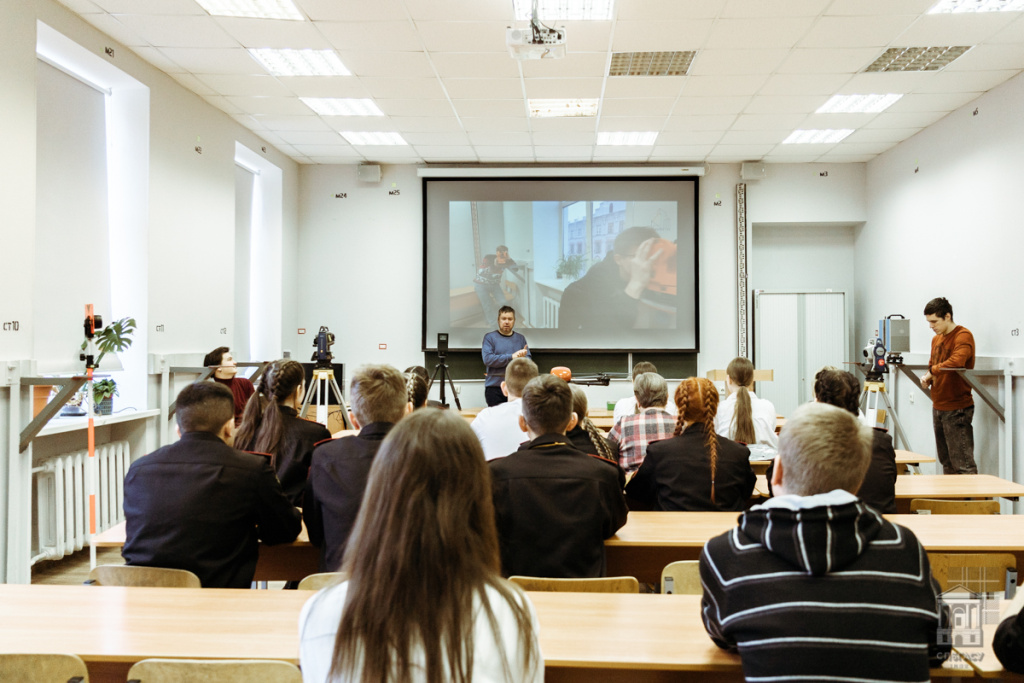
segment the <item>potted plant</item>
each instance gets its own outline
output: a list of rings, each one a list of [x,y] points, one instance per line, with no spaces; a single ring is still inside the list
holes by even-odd
[[[135,318],[125,317],[111,323],[95,333],[94,339],[96,348],[99,352],[95,360],[96,367],[99,367],[104,356],[108,353],[115,353],[123,351],[131,346],[133,333],[137,330]],[[119,394],[115,380],[107,378],[93,381],[93,403],[96,414],[109,415],[112,409],[112,397]],[[85,340],[81,346],[84,351],[88,346]]]
[[[557,261],[555,274],[558,279],[565,277],[573,281],[577,280],[583,272],[585,263],[583,254],[574,254],[567,257],[564,256]]]
[[[96,380],[93,383],[93,394],[95,414],[100,415],[110,415],[112,412],[112,397],[119,394],[116,383],[112,378]]]

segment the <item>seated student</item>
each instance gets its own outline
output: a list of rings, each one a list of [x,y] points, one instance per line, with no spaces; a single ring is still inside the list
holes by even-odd
[[[604,540],[613,535],[626,521],[627,509],[622,492],[624,477],[622,470],[614,463],[583,453],[570,445],[564,433],[575,425],[571,393],[567,382],[546,373],[530,381],[523,390],[521,426],[531,440],[509,456],[490,461],[497,528],[500,542],[503,574],[563,578],[601,577],[605,575]]]
[[[426,388],[426,395],[429,396],[429,390],[431,386],[431,376],[424,367],[416,365],[418,366],[409,366],[403,371],[406,376],[413,374],[419,376],[423,381],[423,383]],[[440,401],[427,398],[425,404],[427,407],[443,407]],[[414,404],[414,407],[421,407]]]
[[[471,427],[479,439],[487,461],[506,456],[527,439],[519,425],[519,420],[522,414],[521,394],[528,382],[538,376],[538,367],[530,358],[520,357],[512,360],[505,368],[505,377],[500,386],[501,393],[508,398],[507,402],[485,408],[472,420]]]
[[[757,397],[753,390],[753,365],[747,358],[737,357],[730,362],[727,368],[726,387],[729,396],[719,404],[715,422],[715,429],[717,433],[727,438],[746,444],[764,444],[776,449],[778,441],[776,433],[777,415],[774,405],[768,400]]]
[[[566,433],[571,445],[588,454],[596,455],[611,462],[618,463],[618,446],[607,438],[601,430],[597,428],[588,417],[588,400],[584,389],[578,385],[571,384],[573,404],[573,411],[577,418],[576,426]]]
[[[623,416],[635,414],[639,412],[634,388],[634,395],[621,399],[616,402],[613,413],[613,425],[618,423]],[[657,368],[653,363],[642,361],[634,365],[632,372],[632,380],[635,384],[636,379],[642,374],[647,373],[657,373]],[[671,414],[676,415],[676,408],[673,403],[669,403],[667,409]]]
[[[229,347],[223,346],[215,349],[206,355],[204,359],[203,367],[215,367],[212,379],[216,382],[227,386],[233,394],[235,427],[240,425],[245,406],[255,390],[250,380],[244,377],[237,377],[237,363],[230,352]]]
[[[249,588],[257,562],[258,540],[269,545],[294,541],[301,529],[300,512],[287,500],[267,456],[242,452],[232,447],[234,435],[233,398],[230,390],[219,384],[199,381],[184,388],[177,397],[176,417],[180,440],[133,461],[124,479],[124,508],[126,520],[126,539],[122,553],[128,565],[183,569],[196,573],[204,587]]]
[[[427,401],[428,389],[427,382],[418,373],[406,372],[404,375],[406,380],[407,396],[413,410],[417,410],[427,406]]]
[[[349,395],[351,420],[360,433],[319,443],[314,450],[304,499],[303,514],[311,544],[321,548],[321,571],[336,571],[341,563],[347,542],[363,499],[370,468],[383,440],[395,424],[411,410],[404,377],[397,369],[387,365],[366,365],[359,368],[352,377]]]
[[[1013,673],[1024,674],[1024,608],[1004,619],[999,625],[993,638],[993,649],[999,661],[1005,669]],[[1019,599],[1014,601],[1019,603]]]
[[[668,399],[668,388],[665,379],[655,373],[651,372],[639,375],[634,381],[634,390],[639,412],[633,415],[627,415],[615,423],[608,436],[609,440],[617,444],[619,451],[619,465],[628,473],[636,471],[641,465],[646,455],[649,444],[672,436],[676,426],[676,418],[665,409]]]
[[[279,360],[270,364],[261,378],[258,390],[250,399],[235,437],[235,444],[239,449],[268,454],[286,495],[294,506],[301,506],[314,446],[319,442],[331,438],[330,432],[322,424],[297,417],[305,393],[304,372],[302,364],[292,360]]]
[[[689,378],[680,383],[674,395],[679,415],[674,437],[649,445],[645,459],[625,490],[629,497],[656,510],[685,511],[739,511],[747,508],[756,478],[749,464],[749,448],[716,434],[713,427],[718,401],[718,391],[712,382],[704,378]]]
[[[910,530],[892,524],[855,496],[870,460],[871,431],[846,410],[816,402],[800,406],[789,419],[781,435],[774,474],[777,497],[742,514],[736,528],[708,541],[699,560],[703,589],[702,616],[709,635],[718,646],[740,654],[746,680],[805,680],[888,681],[929,681],[930,654],[938,657],[939,587],[931,575],[927,554]]]
[[[478,442],[462,418],[443,410],[416,411],[395,427],[382,444],[369,476],[365,505],[360,512],[342,568],[349,578],[316,594],[305,604],[299,617],[301,669],[305,683],[340,681],[480,681],[511,683],[543,683],[544,663],[539,649],[537,618],[529,598],[499,575],[499,554],[488,471]]]

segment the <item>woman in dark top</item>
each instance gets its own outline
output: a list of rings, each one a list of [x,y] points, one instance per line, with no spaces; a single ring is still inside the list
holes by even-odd
[[[577,416],[576,426],[566,434],[572,445],[579,450],[613,462],[618,463],[618,446],[605,437],[604,433],[599,430],[588,417],[588,401],[585,391],[577,385],[571,384],[573,403],[573,411]]]
[[[749,463],[749,451],[747,447],[716,434],[714,424],[719,398],[718,391],[712,382],[703,378],[689,378],[681,382],[675,393],[678,416],[674,437],[649,444],[644,462],[626,488],[627,496],[656,510],[683,511],[739,511],[747,508],[756,479]]]
[[[331,437],[330,432],[321,424],[298,417],[297,407],[301,406],[304,394],[304,373],[301,364],[292,360],[279,360],[270,364],[261,379],[256,392],[247,403],[241,424],[235,436],[235,448],[268,454],[287,498],[296,506],[300,506],[309,469],[314,445]]]

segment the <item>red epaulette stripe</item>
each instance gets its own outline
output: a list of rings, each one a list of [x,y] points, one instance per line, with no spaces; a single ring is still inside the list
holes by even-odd
[[[330,438],[324,439],[315,443],[313,447],[316,447],[320,445],[334,440],[333,436]]]
[[[267,453],[263,452],[253,451],[244,451],[246,452],[255,455],[263,456],[269,458],[273,458],[272,454]]]

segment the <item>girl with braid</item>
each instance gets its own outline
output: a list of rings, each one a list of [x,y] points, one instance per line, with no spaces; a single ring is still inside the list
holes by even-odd
[[[406,382],[406,388],[408,397],[408,401],[412,406],[413,411],[427,406],[428,386],[426,380],[417,373],[407,371],[404,375]]]
[[[241,424],[235,436],[235,448],[268,454],[285,493],[293,505],[300,506],[314,448],[317,443],[331,438],[330,432],[321,424],[298,417],[298,409],[302,404],[305,388],[303,365],[293,360],[279,360],[270,364],[260,380],[255,392],[246,405]]]
[[[712,381],[702,378],[689,378],[681,382],[675,393],[675,402],[679,412],[674,437],[649,444],[644,462],[626,488],[627,496],[656,510],[689,511],[740,511],[747,508],[756,479],[749,463],[749,451],[747,447],[721,436],[715,432],[714,421],[718,405],[718,392]]]
[[[605,437],[604,433],[595,426],[588,416],[588,400],[585,391],[578,385],[570,384],[573,402],[573,411],[576,415],[578,420],[576,426],[566,434],[573,446],[579,450],[612,462],[618,463],[618,449],[616,445]]]

